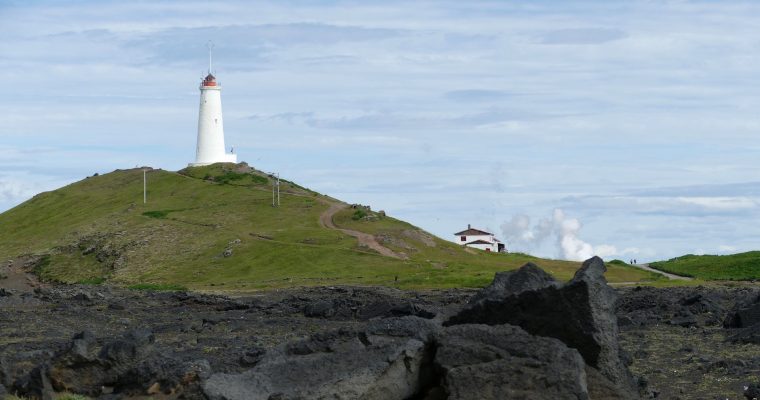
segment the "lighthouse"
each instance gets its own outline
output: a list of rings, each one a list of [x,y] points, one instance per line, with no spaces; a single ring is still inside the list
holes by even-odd
[[[198,125],[196,155],[195,162],[188,165],[193,166],[201,166],[222,162],[237,163],[237,155],[232,152],[227,153],[225,149],[221,100],[221,86],[211,71],[211,53],[213,46],[209,41],[209,68],[207,76],[203,79],[200,85],[200,99]]]

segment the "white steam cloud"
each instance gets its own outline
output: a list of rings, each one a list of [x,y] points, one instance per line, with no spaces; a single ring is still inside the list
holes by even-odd
[[[530,217],[523,214],[513,216],[511,220],[501,225],[502,232],[509,246],[513,249],[527,251],[541,244],[551,237],[555,237],[559,257],[569,260],[582,261],[595,255],[604,258],[618,253],[617,248],[613,246],[605,244],[594,246],[582,240],[578,235],[583,225],[577,218],[567,218],[563,210],[555,209],[551,217],[541,219],[532,226]]]

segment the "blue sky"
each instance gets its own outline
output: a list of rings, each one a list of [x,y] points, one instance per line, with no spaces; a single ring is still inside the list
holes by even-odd
[[[718,254],[757,249],[760,235],[760,140],[760,4],[755,2],[659,1],[568,1],[304,2],[0,1],[0,78],[5,84],[0,103],[0,210],[8,209],[36,194],[97,173],[144,164],[176,171],[194,159],[199,79],[207,64],[206,41],[215,41],[214,69],[221,82],[227,143],[235,146],[240,159],[346,201],[370,204],[446,238],[469,223],[496,233],[513,249],[551,257],[577,259],[593,254],[626,259],[656,260],[688,253]]]

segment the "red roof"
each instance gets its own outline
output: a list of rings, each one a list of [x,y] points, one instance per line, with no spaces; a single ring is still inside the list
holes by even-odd
[[[494,234],[488,232],[472,228],[467,228],[469,229],[453,234],[458,236],[463,235],[492,235]]]
[[[203,86],[216,86],[216,80],[214,76],[210,73],[204,78],[203,82]]]

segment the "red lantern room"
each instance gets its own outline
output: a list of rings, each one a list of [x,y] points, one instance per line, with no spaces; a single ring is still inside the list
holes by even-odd
[[[204,78],[202,85],[203,86],[217,86],[216,78],[210,73]]]

